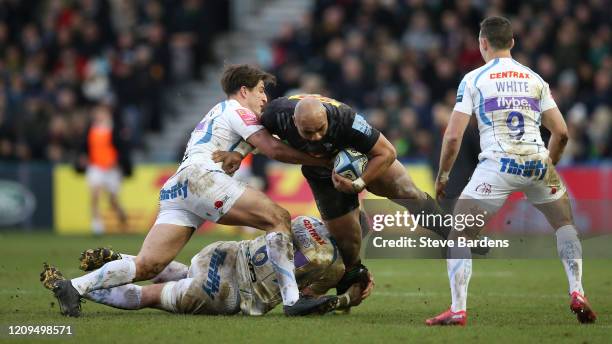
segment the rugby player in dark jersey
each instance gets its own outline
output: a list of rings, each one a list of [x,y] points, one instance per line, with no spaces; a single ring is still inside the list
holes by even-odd
[[[436,202],[426,193],[417,188],[407,173],[405,168],[396,158],[395,148],[379,131],[368,124],[366,120],[350,107],[336,100],[316,95],[295,95],[275,99],[266,106],[260,118],[261,124],[271,133],[298,150],[305,152],[317,157],[327,157],[331,159],[342,149],[350,147],[366,155],[369,161],[361,177],[355,181],[344,178],[323,167],[302,166],[302,173],[307,180],[313,193],[320,214],[330,232],[337,242],[349,274],[352,268],[360,268],[359,253],[361,238],[358,193],[365,189],[377,195],[391,199],[407,208],[412,213],[440,213],[440,209]],[[448,237],[449,227],[430,228],[444,238]]]

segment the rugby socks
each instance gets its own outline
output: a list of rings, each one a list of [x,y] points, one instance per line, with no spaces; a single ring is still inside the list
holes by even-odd
[[[291,306],[297,302],[299,298],[299,292],[294,272],[294,261],[293,244],[290,236],[284,233],[276,232],[271,232],[266,234],[267,254],[274,268],[279,286],[284,305]]]
[[[568,225],[559,228],[556,232],[557,244],[557,251],[565,270],[569,284],[569,293],[577,291],[584,296],[584,292],[581,281],[582,275],[582,247],[577,235],[577,231],[573,225]]]
[[[174,261],[172,261],[158,275],[151,279],[151,283],[162,283],[172,281],[177,281],[181,279],[186,278],[188,273],[188,267],[184,264]],[[122,259],[135,260],[136,256],[120,253]]]
[[[162,283],[170,281],[177,281],[181,279],[186,278],[188,273],[188,267],[180,262],[173,261],[167,265],[158,275],[151,279],[151,283]]]
[[[452,312],[466,311],[467,295],[468,287],[472,271],[472,262],[470,249],[467,247],[451,247],[449,250],[449,259],[447,259],[447,270],[450,284],[452,300],[451,309]]]
[[[98,303],[121,309],[132,310],[141,309],[140,305],[142,293],[142,287],[134,284],[128,284],[108,289],[103,289],[95,290],[84,295],[84,298],[92,301]]]
[[[136,274],[136,267],[134,261],[129,259],[121,259],[107,263],[99,269],[77,278],[70,280],[73,287],[78,291],[81,296],[89,293],[94,290],[111,288],[133,282]]]

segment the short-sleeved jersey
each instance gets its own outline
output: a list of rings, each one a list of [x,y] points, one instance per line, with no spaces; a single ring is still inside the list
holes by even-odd
[[[300,216],[292,221],[292,229],[294,249],[294,258],[296,277],[300,288],[309,287],[317,294],[323,294],[331,288],[335,287],[344,274],[344,264],[337,248],[333,242],[324,224],[315,218]],[[265,236],[260,236],[253,240],[241,241],[236,265],[241,301],[241,309],[244,314],[253,315],[261,315],[266,313],[282,302],[281,296],[274,269],[268,258]]]
[[[456,103],[454,110],[470,115],[476,113],[480,135],[480,143],[482,152],[480,158],[495,158],[500,154],[518,155],[523,156],[547,152],[540,134],[541,116],[543,112],[556,106],[551,94],[549,86],[540,76],[527,67],[510,58],[496,58],[479,68],[465,75],[458,88]]]
[[[187,166],[194,164],[202,164],[210,166],[211,169],[221,169],[219,164],[214,163],[211,158],[212,153],[217,150],[226,151],[232,151],[242,140],[246,140],[254,133],[264,128],[261,124],[257,116],[250,110],[240,105],[238,101],[234,100],[225,100],[214,106],[203,118],[196,126],[192,132],[181,164],[179,170]]]
[[[322,154],[329,157],[333,156],[341,149],[350,147],[365,154],[370,151],[378,139],[380,132],[371,126],[362,116],[358,114],[350,107],[336,100],[318,95],[304,94],[278,98],[269,103],[264,110],[261,119],[262,123],[270,133],[276,135],[295,149],[308,153]],[[328,122],[328,129],[324,137],[319,141],[309,141],[302,138],[299,134],[293,118],[296,105],[302,99],[309,96],[319,98],[326,110]]]

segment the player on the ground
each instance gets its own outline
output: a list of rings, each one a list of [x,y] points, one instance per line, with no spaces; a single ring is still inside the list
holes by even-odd
[[[208,245],[192,258],[190,267],[175,261],[169,264],[159,275],[152,279],[156,284],[141,286],[134,284],[128,284],[108,289],[99,289],[84,295],[86,299],[116,308],[132,310],[146,308],[156,308],[175,313],[200,314],[235,314],[241,312],[247,315],[261,315],[268,312],[281,302],[280,291],[272,263],[268,256],[265,236],[261,235],[253,240],[218,242]],[[315,218],[300,216],[292,221],[292,234],[294,239],[296,276],[301,293],[310,296],[324,295],[329,289],[334,287],[344,274],[344,265],[335,245],[323,223]],[[83,252],[81,259],[81,268],[89,270],[103,267],[103,263],[115,260],[133,260],[135,256],[115,253],[109,249],[95,249]],[[358,305],[362,299],[360,284],[355,284],[334,303],[326,303],[316,310],[319,314],[338,308]],[[63,278],[61,273],[54,268],[46,265],[40,278],[46,288],[51,288],[54,281]]]
[[[267,252],[279,283],[286,315],[303,315],[315,310],[323,303],[333,301],[331,297],[313,298],[300,298],[294,272],[292,240],[290,233],[290,216],[288,212],[273,202],[264,194],[237,181],[223,171],[210,157],[214,150],[230,150],[242,140],[256,147],[265,155],[284,162],[311,165],[327,165],[329,161],[315,158],[294,149],[272,137],[259,121],[259,116],[267,100],[264,87],[266,82],[273,82],[273,76],[249,65],[230,65],[223,72],[221,83],[228,99],[219,103],[208,112],[192,132],[183,160],[176,173],[165,183],[160,192],[160,209],[156,222],[149,232],[136,258],[131,260],[119,260],[111,262],[102,269],[71,280],[59,281],[54,285],[53,291],[59,302],[62,314],[70,316],[80,316],[80,298],[94,290],[106,289],[138,281],[147,280],[159,274],[177,255],[196,229],[206,220],[222,224],[251,226],[266,231]]]
[[[513,191],[522,191],[533,205],[542,212],[556,232],[557,248],[569,282],[570,307],[581,323],[595,322],[596,316],[585,297],[581,281],[582,273],[582,249],[572,217],[571,208],[565,186],[554,167],[559,160],[568,140],[567,126],[552,96],[548,84],[529,68],[512,59],[510,51],[514,45],[511,23],[508,19],[501,17],[489,17],[482,22],[479,39],[480,49],[485,65],[467,74],[459,85],[456,104],[444,136],[439,171],[436,181],[436,192],[438,197],[443,196],[446,184],[462,140],[463,134],[473,112],[477,114],[481,144],[480,163],[456,204],[455,214],[485,215],[485,219],[492,217]],[[469,247],[452,247],[447,262],[452,298],[451,308],[436,317],[426,320],[427,325],[465,325],[467,320],[466,305],[467,291],[472,269],[472,262]],[[552,133],[547,149],[540,135],[540,125],[544,125]],[[450,236],[453,240],[461,236],[470,237],[469,233],[453,230]]]

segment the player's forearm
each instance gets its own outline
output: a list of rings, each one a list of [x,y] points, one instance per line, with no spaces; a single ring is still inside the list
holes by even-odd
[[[456,160],[461,144],[461,137],[455,136],[451,136],[445,135],[443,142],[440,160],[438,176],[448,176]]]
[[[561,158],[561,157],[569,139],[567,134],[555,134],[553,133],[550,138],[548,146],[549,152],[549,156],[553,164],[556,165]]]
[[[317,158],[309,155],[303,152],[297,150],[283,143],[279,143],[280,144],[275,147],[270,148],[267,155],[265,151],[262,152],[270,158],[284,163],[304,165],[311,166],[317,166],[328,167],[328,161],[325,159]]]
[[[549,156],[553,164],[556,165],[560,159],[569,139],[567,126],[561,113],[557,107],[553,107],[543,112],[541,116],[542,125],[548,129],[551,133],[551,135],[548,146]]]

